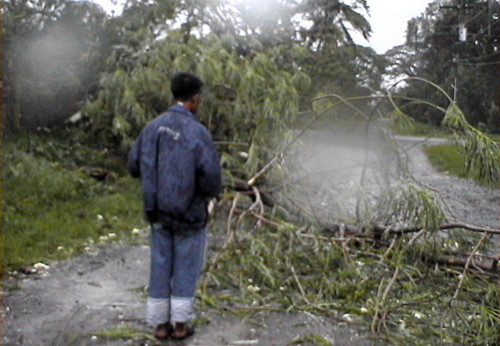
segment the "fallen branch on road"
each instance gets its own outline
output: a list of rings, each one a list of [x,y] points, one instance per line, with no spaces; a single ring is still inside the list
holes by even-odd
[[[493,230],[489,228],[480,227],[466,224],[462,223],[452,223],[448,224],[440,225],[439,230],[444,231],[444,230],[459,229],[479,233],[496,234],[500,234],[500,230]],[[373,232],[380,235],[386,232],[390,234],[394,234],[399,235],[420,232],[423,228],[389,228],[386,226],[378,224],[374,224],[372,228]]]

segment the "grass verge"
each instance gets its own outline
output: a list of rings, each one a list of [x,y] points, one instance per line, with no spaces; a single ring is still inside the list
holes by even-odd
[[[397,135],[415,136],[424,137],[446,138],[450,138],[453,136],[453,132],[449,130],[430,124],[425,123],[417,121],[414,121],[411,128],[394,127],[393,131],[394,130]]]
[[[425,147],[425,152],[429,160],[434,167],[441,172],[445,172],[458,177],[465,178],[470,178],[480,183],[478,171],[474,170],[470,172],[466,170],[465,161],[465,156],[464,154],[457,145],[449,144],[444,145],[428,146]]]
[[[48,139],[44,136],[33,135],[11,140],[4,144],[2,178],[2,199],[1,203],[2,223],[1,243],[2,247],[2,274],[34,263],[56,259],[62,259],[83,251],[92,244],[111,240],[126,239],[131,233],[132,229],[146,226],[141,219],[142,211],[141,188],[139,182],[124,174],[117,159],[106,159],[106,155],[99,151],[72,145],[70,141],[63,139]],[[79,169],[83,162],[88,166],[105,168],[117,167],[110,172],[110,178],[102,182],[88,176]]]

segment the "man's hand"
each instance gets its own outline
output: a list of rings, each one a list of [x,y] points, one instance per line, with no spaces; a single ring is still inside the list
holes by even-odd
[[[209,216],[212,216],[214,213],[216,202],[216,200],[215,199],[211,199],[208,203],[208,212]]]

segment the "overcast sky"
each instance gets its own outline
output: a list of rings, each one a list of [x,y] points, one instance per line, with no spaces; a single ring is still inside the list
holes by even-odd
[[[417,16],[424,11],[428,4],[433,1],[427,0],[367,0],[370,10],[370,14],[369,21],[372,27],[373,32],[369,44],[362,38],[357,40],[357,43],[364,45],[370,45],[377,53],[382,54],[394,46],[404,43],[405,39],[406,23],[412,18]]]
[[[353,35],[357,43],[366,46],[370,45],[377,53],[382,54],[394,46],[404,43],[406,27],[408,20],[422,13],[431,1],[429,0],[367,0],[370,10],[370,14],[369,21],[371,24],[373,32],[369,42],[365,41],[360,35]],[[112,8],[112,0],[93,0],[100,4],[106,11],[111,12]],[[119,7],[115,7],[116,12],[120,11]],[[123,2],[118,0],[118,4]],[[253,0],[245,0],[250,2]]]

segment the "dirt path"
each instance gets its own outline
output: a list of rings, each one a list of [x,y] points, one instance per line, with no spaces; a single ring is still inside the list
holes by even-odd
[[[4,291],[3,302],[3,345],[120,345],[157,344],[144,338],[144,333],[151,334],[152,330],[144,324],[146,296],[145,291],[148,274],[149,246],[115,245],[99,249],[96,253],[82,255],[70,260],[52,263],[48,273],[36,274],[20,280],[7,280],[4,284],[8,286],[19,285],[17,289]],[[301,335],[312,334],[321,335],[339,344],[370,344],[359,327],[352,327],[305,314],[274,313],[255,321],[246,321],[229,314],[224,316],[215,311],[203,311],[200,316],[209,323],[199,326],[195,336],[181,345],[285,345]],[[95,334],[99,332],[112,330],[124,326],[143,332],[137,334],[135,339],[108,340]]]
[[[436,171],[427,159],[421,147],[424,145],[433,145],[446,143],[446,140],[440,139],[428,139],[423,141],[417,137],[400,137],[399,141],[404,147],[411,148],[408,153],[410,160],[410,170],[418,180],[438,191],[446,205],[447,216],[449,220],[497,229],[499,225],[499,190],[476,185],[473,180],[460,178],[447,174],[443,174]]]
[[[4,280],[2,296],[3,345],[120,345],[155,344],[137,332],[137,339],[107,340],[100,336],[94,336],[97,332],[125,326],[148,333],[152,332],[144,323],[146,297],[145,292],[148,276],[149,248],[147,244],[147,230],[139,236],[143,245],[120,245],[104,246],[70,260],[51,263],[50,269],[46,272],[27,276],[20,279],[8,278]],[[202,320],[210,322],[198,327],[198,333],[184,345],[286,345],[301,335],[312,334],[321,335],[340,345],[349,344],[371,344],[368,333],[358,326],[351,326],[305,314],[270,314],[257,321],[246,321],[229,314],[223,315],[215,311],[205,311],[201,313]],[[411,170],[417,178],[440,191],[451,212],[449,216],[463,222],[496,228],[498,224],[498,191],[479,187],[467,180],[437,173],[429,164],[419,145],[415,146],[416,139],[401,139],[403,144],[412,147],[409,151]]]
[[[473,180],[460,178],[444,173],[437,172],[427,159],[422,148],[423,145],[432,145],[443,144],[444,139],[430,139],[423,141],[417,137],[401,137],[399,140],[403,147],[411,148],[408,152],[410,170],[417,180],[438,192],[444,206],[447,219],[451,222],[456,222],[469,224],[494,229],[498,229],[500,224],[499,217],[499,192],[497,189],[476,185]],[[500,243],[498,235],[491,238],[490,256],[498,256]]]

